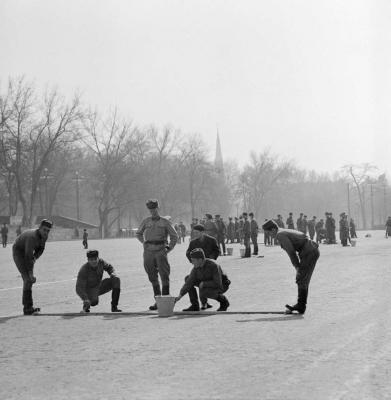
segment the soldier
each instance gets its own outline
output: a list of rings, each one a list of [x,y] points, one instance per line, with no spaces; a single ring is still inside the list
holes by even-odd
[[[239,218],[239,230],[238,228],[239,236],[239,243],[243,244],[243,236],[244,236],[243,232],[244,222],[243,215],[240,215]]]
[[[218,229],[215,223],[211,214],[205,214],[205,222],[204,226],[205,228],[205,232],[209,235],[217,239],[218,239]]]
[[[354,222],[353,218],[350,218],[349,226],[350,230],[350,237],[353,238],[357,238],[355,222]]]
[[[275,221],[280,228],[285,228],[285,224],[284,224],[282,216],[279,214],[278,213],[277,218]]]
[[[186,226],[182,223],[184,222],[180,221],[179,226],[179,230],[183,244],[185,242],[186,232]]]
[[[300,213],[298,220],[297,218],[296,226],[298,231],[302,232],[303,228],[303,213]]]
[[[13,258],[23,280],[23,294],[22,298],[23,310],[24,315],[31,315],[40,311],[40,308],[33,308],[32,287],[36,280],[34,274],[34,265],[37,259],[41,256],[44,251],[46,242],[49,234],[52,227],[53,223],[47,219],[43,219],[38,229],[29,229],[20,234],[15,240],[13,247]]]
[[[6,224],[7,223],[3,223],[3,227],[2,225],[1,230],[2,244],[3,248],[6,248],[7,244],[8,232],[8,228]]]
[[[88,234],[87,229],[84,229],[83,231],[82,244],[84,248],[84,249],[88,249]]]
[[[122,310],[118,309],[118,305],[120,294],[120,279],[117,275],[112,265],[109,264],[99,257],[99,252],[96,250],[89,250],[87,253],[87,262],[80,269],[77,277],[76,288],[76,292],[83,302],[83,311],[89,313],[91,306],[96,306],[99,301],[99,296],[112,290],[111,312],[122,312]],[[102,280],[104,270],[108,273],[110,277]]]
[[[201,248],[204,252],[206,258],[216,260],[220,254],[220,249],[218,244],[215,238],[206,234],[203,226],[199,224],[194,226],[194,232],[195,238],[189,244],[188,248],[186,252],[186,256],[191,263],[191,256],[190,258],[191,251],[197,248]],[[213,307],[207,303],[202,303],[201,309],[206,309]],[[192,311],[191,309],[189,310],[187,309],[183,311]]]
[[[302,227],[302,232],[305,234],[307,234],[308,224],[307,215],[305,215],[303,216]]]
[[[268,231],[263,230],[264,234],[264,245],[266,246],[270,246],[271,244],[271,233]],[[265,219],[265,222],[269,220],[267,219]]]
[[[289,212],[289,216],[286,221],[287,228],[290,229],[295,229],[294,224],[293,217],[293,213],[291,212]]]
[[[321,243],[322,239],[326,238],[325,237],[324,232],[324,221],[325,220],[321,219],[316,223],[315,227],[316,235],[316,243]]]
[[[154,296],[165,295],[169,295],[169,283],[170,267],[167,255],[175,246],[178,239],[176,232],[169,220],[160,216],[158,211],[159,205],[157,200],[151,199],[146,202],[146,206],[150,212],[151,216],[143,220],[136,234],[137,239],[143,244],[144,250],[143,256],[144,260],[144,268],[152,285]],[[157,310],[156,302],[148,308],[151,310]],[[162,286],[161,291],[158,275],[160,275]],[[168,235],[171,243],[167,244]]]
[[[330,239],[332,244],[336,244],[336,233],[335,235],[336,227],[336,223],[334,218],[333,217],[331,212],[329,213],[330,223],[330,235],[331,235]]]
[[[226,254],[225,240],[226,232],[226,226],[222,219],[219,215],[215,215],[215,224],[217,228],[217,242],[222,251],[220,251],[220,254],[225,256]]]
[[[16,230],[16,236],[18,236],[22,233],[22,229],[21,225],[18,225],[17,229]]]
[[[214,299],[220,303],[220,307],[216,311],[226,311],[230,304],[226,297],[223,295],[228,289],[231,282],[218,264],[214,261],[205,257],[204,251],[200,248],[196,248],[191,251],[190,256],[193,267],[189,275],[185,277],[185,283],[181,289],[179,294],[176,299],[176,302],[180,300],[187,292],[189,294],[191,306],[183,311],[200,311],[197,293],[195,287],[199,286],[199,293],[202,304],[206,304],[208,298]]]
[[[226,244],[231,243],[231,244],[234,243],[235,237],[235,225],[232,217],[229,217],[228,219],[229,221],[227,225],[227,235]]]
[[[234,225],[235,227],[235,239],[237,243],[240,243],[240,237],[239,222],[239,218],[237,217],[235,217]]]
[[[244,257],[251,257],[251,248],[250,244],[251,236],[251,230],[250,221],[248,221],[248,215],[245,211],[242,215],[244,220],[243,227],[243,243],[245,247],[245,253]]]
[[[386,225],[386,230],[385,237],[388,238],[391,234],[391,217],[389,216],[386,222],[385,227]]]
[[[190,240],[194,239],[193,238],[193,227],[198,224],[198,219],[196,218],[192,218],[192,222],[190,226],[190,231],[191,229],[190,236]]]
[[[177,243],[180,244],[181,242],[181,234],[179,226],[176,222],[174,225],[174,228],[176,232],[178,239]]]
[[[254,218],[254,213],[252,212],[249,213],[250,223],[250,233],[251,241],[253,245],[254,248],[253,255],[258,255],[258,245],[257,241],[258,233],[259,230],[257,222]],[[250,251],[251,253],[251,248]]]
[[[312,240],[314,239],[315,232],[316,220],[316,216],[313,216],[312,220],[308,221],[308,230],[311,241]]]
[[[296,304],[292,306],[287,304],[287,313],[292,313],[294,310],[301,314],[305,314],[308,295],[309,284],[317,261],[319,256],[318,244],[309,239],[304,233],[293,230],[279,228],[275,221],[269,220],[262,226],[265,231],[274,232],[280,244],[281,248],[286,251],[292,263],[296,270],[296,283],[298,287],[298,299]]]
[[[349,235],[349,226],[347,218],[347,216],[344,211],[343,213],[340,214],[339,228],[340,238],[340,240],[343,247],[344,247],[348,246],[348,240],[350,240]]]

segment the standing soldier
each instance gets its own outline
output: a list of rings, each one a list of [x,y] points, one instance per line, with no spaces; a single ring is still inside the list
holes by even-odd
[[[296,226],[298,231],[303,232],[303,213],[300,213],[300,215],[298,219],[297,218]]]
[[[285,225],[283,221],[282,215],[278,214],[277,217],[276,221],[275,221],[279,227],[284,229],[285,227]]]
[[[144,260],[144,268],[152,285],[154,296],[165,295],[169,295],[169,283],[170,267],[167,255],[175,246],[178,239],[176,232],[169,220],[160,216],[158,210],[159,205],[157,200],[153,199],[146,202],[146,206],[150,212],[151,216],[143,220],[136,234],[137,239],[143,244],[144,250],[143,256]],[[157,310],[156,302],[148,308],[151,310]],[[161,291],[158,275],[160,275],[162,286]],[[171,243],[167,244],[168,235]]]
[[[88,249],[88,236],[87,229],[84,229],[83,231],[82,244],[84,248],[84,249]]]
[[[243,243],[245,247],[245,253],[244,257],[251,257],[251,248],[250,244],[251,236],[251,230],[250,221],[248,221],[248,215],[245,211],[242,215],[244,220],[243,227]]]
[[[240,243],[240,237],[239,222],[239,218],[237,217],[235,217],[235,223],[234,221],[235,231],[235,239],[237,243]]]
[[[7,244],[8,232],[8,228],[6,224],[7,223],[4,223],[1,229],[2,244],[3,248],[6,248]]]
[[[185,242],[186,232],[186,226],[182,223],[184,222],[180,221],[179,226],[181,238],[183,243]]]
[[[232,217],[229,217],[229,221],[227,227],[227,236],[226,243],[234,243],[235,237],[235,225]]]
[[[205,222],[204,226],[205,228],[205,233],[217,239],[218,239],[218,230],[216,225],[214,221],[213,223],[213,218],[211,214],[205,214]]]
[[[90,307],[98,304],[99,300],[99,296],[112,290],[111,312],[122,312],[122,310],[118,309],[118,305],[120,294],[120,279],[117,275],[112,265],[109,264],[99,257],[99,252],[96,250],[89,250],[87,253],[87,262],[80,269],[77,277],[76,288],[76,292],[83,302],[83,312],[90,312]],[[104,270],[108,273],[110,277],[102,280]]]
[[[308,230],[311,241],[312,240],[314,239],[315,231],[316,220],[316,216],[313,216],[312,220],[308,221]]]
[[[391,234],[391,217],[389,216],[386,222],[385,227],[386,225],[386,230],[385,237],[388,238]]]
[[[330,220],[330,226],[331,242],[332,244],[336,244],[336,233],[335,235],[336,229],[336,222],[332,215],[331,211],[329,214]]]
[[[243,240],[244,232],[243,234],[244,222],[243,215],[240,215],[239,220],[239,230],[238,228],[239,234],[239,243],[243,244]]]
[[[37,259],[41,256],[44,251],[46,242],[50,231],[53,225],[51,221],[45,219],[42,220],[38,229],[29,229],[20,234],[15,240],[13,247],[13,258],[23,280],[23,294],[22,298],[23,310],[24,315],[31,315],[41,310],[33,307],[32,286],[36,281],[34,274],[34,265]]]
[[[320,244],[323,238],[324,240],[324,232],[323,234],[324,228],[324,221],[323,219],[319,219],[321,220],[317,222],[315,226],[316,238],[316,243]]]
[[[18,225],[17,229],[16,230],[16,236],[18,236],[22,233],[22,229],[21,225]]]
[[[190,226],[190,239],[191,241],[194,237],[193,236],[193,227],[198,224],[198,219],[196,218],[192,218],[192,222]]]
[[[254,218],[254,213],[252,212],[249,213],[250,220],[250,224],[251,240],[252,243],[254,248],[253,255],[258,255],[258,245],[257,241],[258,233],[259,230],[257,222]],[[251,253],[251,248],[250,251]]]
[[[264,245],[266,246],[270,246],[271,244],[271,233],[272,232],[268,231],[263,230],[264,234]],[[267,219],[265,219],[265,222],[269,220]]]
[[[318,244],[309,239],[304,233],[298,231],[278,228],[278,226],[275,221],[269,220],[262,226],[264,230],[274,233],[282,249],[286,251],[292,263],[296,270],[296,283],[298,287],[298,299],[296,304],[292,306],[287,304],[286,307],[289,314],[295,311],[301,314],[305,314],[308,295],[309,284],[317,261],[319,256]]]
[[[226,255],[225,241],[226,231],[226,226],[222,219],[221,219],[220,215],[215,215],[215,222],[217,229],[217,241],[220,249],[220,246],[222,250],[223,251],[219,250],[221,255]]]
[[[293,217],[293,213],[291,212],[289,212],[289,216],[286,221],[287,228],[290,229],[295,229],[294,224]]]
[[[350,237],[353,238],[357,238],[355,222],[354,222],[353,218],[350,218],[350,224],[349,222],[350,232]],[[389,218],[391,218],[390,216]]]
[[[349,226],[347,218],[347,216],[344,211],[343,213],[340,214],[339,228],[340,238],[340,240],[343,247],[344,247],[348,246],[349,234]]]

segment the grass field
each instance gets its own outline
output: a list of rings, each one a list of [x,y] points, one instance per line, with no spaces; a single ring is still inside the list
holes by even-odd
[[[233,283],[227,293],[233,314],[204,314],[191,316],[178,313],[168,318],[159,318],[156,313],[146,312],[153,300],[151,288],[142,265],[142,247],[135,239],[90,241],[90,248],[99,248],[100,256],[114,265],[122,281],[121,308],[126,312],[122,315],[110,313],[110,294],[103,296],[90,315],[80,314],[81,302],[75,293],[75,279],[78,269],[85,261],[85,253],[80,242],[48,242],[44,255],[37,261],[35,273],[38,280],[33,292],[36,306],[40,306],[44,314],[57,315],[21,316],[21,279],[12,261],[11,246],[0,250],[0,360],[1,372],[0,399],[298,399],[391,399],[390,370],[391,353],[390,314],[390,255],[391,239],[384,239],[383,232],[375,231],[370,238],[359,237],[356,248],[343,248],[339,245],[322,245],[320,258],[311,283],[307,313],[303,316],[290,316],[278,314],[252,314],[247,312],[283,311],[285,303],[296,301],[294,271],[286,254],[278,247],[259,247],[263,258],[239,259],[239,245],[235,244],[233,257],[220,257],[219,262]],[[191,267],[184,255],[187,244],[180,244],[169,255],[171,267],[171,294],[176,295]],[[176,306],[176,312],[189,305],[188,300],[185,296]]]

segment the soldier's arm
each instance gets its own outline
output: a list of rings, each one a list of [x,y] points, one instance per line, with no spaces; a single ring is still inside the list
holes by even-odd
[[[43,253],[45,248],[45,245],[40,246],[39,248],[34,251],[34,258],[35,260],[39,258]]]
[[[83,301],[88,300],[89,300],[87,292],[87,274],[83,267],[82,267],[79,272],[77,277],[76,288],[76,292]]]
[[[26,264],[26,268],[31,271],[33,268],[36,257],[34,256],[35,246],[35,240],[33,237],[27,236],[25,239],[25,243],[24,256]]]
[[[188,258],[189,262],[191,262],[190,253],[194,248],[194,244],[193,246],[192,242],[190,242],[188,248],[186,252],[186,257]]]
[[[214,240],[211,240],[211,257],[216,260],[220,254],[220,249],[216,239],[215,238],[211,238]]]
[[[138,240],[142,243],[144,243],[144,238],[143,234],[145,230],[145,219],[141,224],[139,228],[136,233],[136,236]]]
[[[207,281],[203,281],[203,287],[206,288],[208,287],[213,288],[222,288],[222,281],[221,270],[218,265],[214,265],[216,266],[213,266],[213,276],[212,280]]]
[[[167,221],[167,230],[170,240],[168,247],[169,247],[169,251],[173,249],[175,246],[177,242],[178,238],[177,232],[175,230],[171,222]]]
[[[112,265],[101,259],[101,260],[103,264],[103,269],[111,276],[116,276],[116,273],[114,267]]]
[[[280,244],[281,248],[283,248],[287,253],[291,261],[292,265],[296,268],[300,267],[300,262],[296,252],[289,238],[285,235],[278,235],[277,238]]]
[[[196,272],[194,266],[190,274],[185,283],[182,287],[180,291],[180,297],[183,297],[190,289],[190,288],[194,286],[196,281]]]

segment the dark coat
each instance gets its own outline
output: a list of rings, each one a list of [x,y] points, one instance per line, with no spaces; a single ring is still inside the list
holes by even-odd
[[[186,252],[186,257],[191,261],[190,257],[190,253],[193,249],[198,248],[202,248],[205,254],[205,257],[216,260],[219,255],[220,251],[219,247],[215,238],[206,234],[204,234],[202,238],[197,238],[190,241],[189,246]]]

